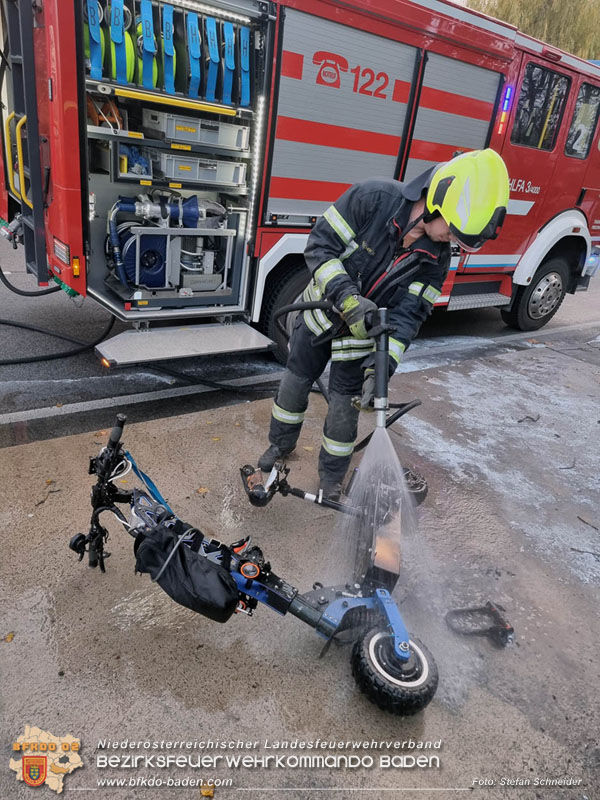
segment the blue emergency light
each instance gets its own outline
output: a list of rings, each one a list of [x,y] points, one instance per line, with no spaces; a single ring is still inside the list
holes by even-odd
[[[500,120],[497,131],[498,134],[502,134],[508,114],[510,109],[513,93],[513,86],[507,86],[504,95]]]

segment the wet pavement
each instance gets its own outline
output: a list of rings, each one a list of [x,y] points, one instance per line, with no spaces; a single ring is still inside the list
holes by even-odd
[[[2,670],[4,764],[0,769],[0,797],[26,800],[33,793],[7,768],[12,743],[27,724],[80,738],[84,767],[65,777],[65,791],[90,790],[97,799],[199,798],[198,788],[97,788],[97,779],[152,775],[233,779],[233,786],[216,788],[215,798],[452,797],[461,789],[482,797],[597,799],[600,776],[597,643],[599,638],[600,524],[598,440],[600,431],[600,322],[588,327],[460,348],[460,357],[424,349],[392,381],[392,401],[420,398],[424,403],[394,427],[392,438],[402,461],[427,477],[430,492],[420,511],[420,528],[403,542],[403,572],[396,594],[409,627],[434,655],[440,671],[439,691],[429,707],[415,718],[397,719],[372,706],[357,689],[351,674],[348,647],[333,647],[319,660],[322,642],[308,626],[260,606],[252,619],[238,615],[221,626],[174,604],[147,576],[135,575],[130,537],[111,519],[107,574],[91,570],[66,548],[70,537],[89,523],[88,459],[106,440],[107,428],[9,446],[0,451],[0,484],[3,488],[0,655]],[[252,533],[279,574],[304,591],[342,560],[334,513],[293,498],[276,497],[266,509],[251,508],[242,490],[238,469],[263,451],[270,412],[270,399],[245,401],[137,422],[126,428],[125,442],[180,516],[228,543]],[[95,764],[99,740],[259,741],[251,755],[291,755],[264,745],[291,741],[378,742],[378,748],[357,750],[361,757],[373,756],[375,766],[354,768],[255,767],[188,769],[99,769]],[[498,650],[486,638],[457,636],[444,625],[446,611],[489,601],[502,605],[517,634],[514,646]],[[292,484],[313,491],[325,401],[314,395],[297,452],[290,460]],[[409,752],[387,749],[394,742],[441,742],[439,749],[420,752],[438,755],[440,766],[380,768],[380,756]],[[570,779],[581,783],[560,788],[533,782]],[[361,420],[361,434],[371,430],[370,417]],[[347,754],[351,751],[334,746],[323,753]]]

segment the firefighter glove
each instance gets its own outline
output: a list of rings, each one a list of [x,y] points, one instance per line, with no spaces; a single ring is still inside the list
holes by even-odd
[[[362,365],[364,372],[366,378],[367,372],[374,372],[375,358],[375,354],[371,353],[365,359]],[[388,362],[388,380],[394,374],[397,368],[398,363],[394,357],[390,354]]]
[[[350,294],[342,300],[341,309],[341,314],[342,318],[349,328],[352,335],[358,339],[365,339],[369,338],[366,326],[365,318],[368,313],[377,309],[377,305],[373,302],[365,298],[358,294]]]
[[[363,410],[372,411],[375,391],[375,376],[374,369],[368,367],[364,372],[364,379],[362,389],[362,394],[360,404],[360,409]]]

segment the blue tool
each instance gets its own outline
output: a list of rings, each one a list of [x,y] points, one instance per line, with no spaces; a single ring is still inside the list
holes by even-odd
[[[99,9],[97,0],[87,0],[87,11],[89,35],[90,59],[90,77],[95,80],[101,80],[103,76],[102,71],[103,62],[102,53],[102,32],[100,28]]]
[[[154,71],[155,55],[157,51],[156,41],[154,36],[152,2],[151,0],[141,0],[141,31],[143,51],[142,54],[142,80],[144,88],[149,89],[155,89],[154,77]]]
[[[205,95],[207,100],[214,102],[216,101],[215,93],[220,63],[219,46],[219,41],[217,29],[216,19],[212,17],[206,17],[206,34],[209,54],[206,89]]]
[[[169,5],[165,4],[162,8],[163,55],[164,75],[164,83],[165,91],[172,94],[175,94],[175,83],[174,85],[175,73],[174,56],[175,52],[173,34],[173,7]]]
[[[124,0],[113,0],[111,10],[110,31],[111,39],[114,45],[114,50],[116,65],[116,82],[123,84],[127,84],[127,53],[124,26]]]
[[[201,52],[201,39],[199,25],[198,14],[193,12],[188,12],[187,17],[187,36],[190,76],[188,95],[197,99],[199,95],[201,76],[201,66],[200,62]]]
[[[250,30],[246,27],[240,27],[239,31],[240,47],[241,86],[241,91],[240,106],[247,107],[250,105]]]
[[[223,87],[222,103],[231,105],[232,101],[232,91],[233,79],[235,68],[235,34],[233,25],[229,22],[225,22],[223,28],[225,43],[224,64]]]

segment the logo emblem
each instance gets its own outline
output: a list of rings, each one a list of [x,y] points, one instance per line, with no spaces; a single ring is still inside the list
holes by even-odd
[[[38,787],[44,785],[58,794],[63,793],[64,779],[75,770],[82,767],[83,763],[79,754],[81,742],[70,734],[58,736],[32,725],[25,725],[24,732],[12,742],[12,756],[9,762],[9,768],[16,774],[16,780],[22,782],[31,787]]]
[[[317,84],[339,89],[341,84],[340,73],[349,71],[349,66],[348,61],[342,56],[338,54],[322,51],[314,53],[312,61],[319,69],[316,79]]]
[[[47,756],[23,756],[22,760],[23,780],[27,785],[35,787],[42,785],[46,779],[47,773]]]

